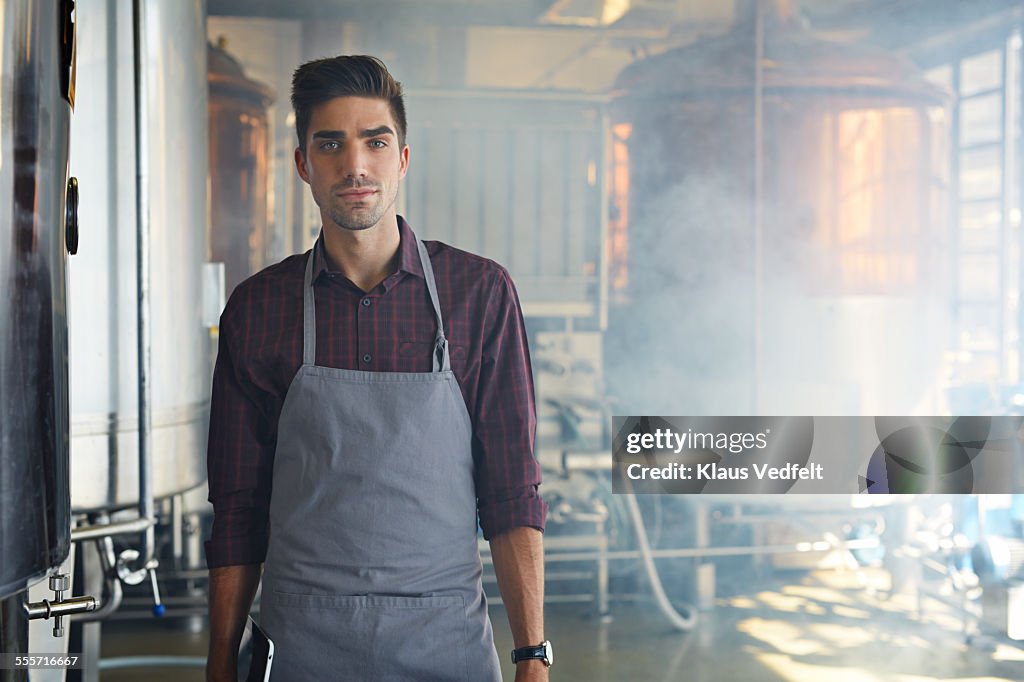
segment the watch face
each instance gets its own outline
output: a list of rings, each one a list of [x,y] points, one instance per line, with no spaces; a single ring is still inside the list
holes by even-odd
[[[553,663],[553,648],[549,640],[543,643],[545,654],[545,662],[547,666],[551,666]]]

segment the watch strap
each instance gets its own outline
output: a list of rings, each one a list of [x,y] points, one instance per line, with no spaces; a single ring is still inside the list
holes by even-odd
[[[547,652],[548,642],[544,642],[535,646],[530,646],[514,649],[511,654],[513,664],[526,660],[538,659],[549,665]]]

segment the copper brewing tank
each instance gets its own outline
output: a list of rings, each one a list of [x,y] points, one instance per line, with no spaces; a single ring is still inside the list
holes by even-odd
[[[906,59],[872,47],[824,40],[797,22],[787,4],[779,2],[759,20],[752,10],[731,32],[635,62],[619,75],[612,93],[611,283],[614,291],[607,347],[610,381],[626,386],[643,376],[664,379],[663,392],[651,381],[639,392],[624,391],[625,414],[748,413],[766,408],[766,400],[750,399],[755,382],[777,398],[786,383],[799,395],[831,394],[828,386],[864,384],[857,372],[887,372],[890,365],[907,370],[902,387],[882,400],[880,386],[850,388],[850,399],[828,403],[837,411],[911,403],[931,379],[933,367],[901,360],[903,341],[856,356],[832,330],[879,325],[876,334],[917,336],[940,325],[932,314],[946,290],[941,246],[946,226],[944,93]],[[767,400],[768,409],[795,409],[793,402]],[[809,400],[803,414],[824,414],[821,403]]]
[[[227,53],[223,38],[218,46],[208,45],[209,119],[209,160],[211,212],[210,260],[225,263],[225,285],[228,293],[243,280],[264,266],[268,239],[268,177],[269,133],[267,109],[273,100],[270,88],[246,77],[238,61]]]

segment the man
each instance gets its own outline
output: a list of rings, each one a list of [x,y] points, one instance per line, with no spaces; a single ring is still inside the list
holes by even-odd
[[[491,544],[495,570],[517,649],[516,680],[546,680],[549,652],[543,633],[543,530],[546,508],[537,493],[541,473],[532,452],[535,425],[532,378],[521,311],[507,271],[493,262],[437,242],[421,243],[395,209],[396,192],[410,161],[401,88],[375,57],[353,56],[307,62],[294,73],[292,98],[298,137],[295,165],[320,209],[323,230],[313,249],[262,271],[236,288],[222,316],[220,346],[214,378],[208,460],[214,528],[206,549],[211,581],[208,680],[235,680],[241,632],[263,569],[260,622],[275,647],[273,680],[501,680],[480,580],[481,566],[476,544],[476,518]]]

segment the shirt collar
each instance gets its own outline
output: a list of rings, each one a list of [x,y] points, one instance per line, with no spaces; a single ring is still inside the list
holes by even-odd
[[[401,215],[397,219],[400,238],[399,255],[399,265],[398,272],[405,272],[423,278],[424,276],[416,244],[416,237],[411,228]],[[328,259],[324,243],[322,228],[320,234],[313,248],[313,269],[312,278],[314,282],[324,273],[335,271]]]

